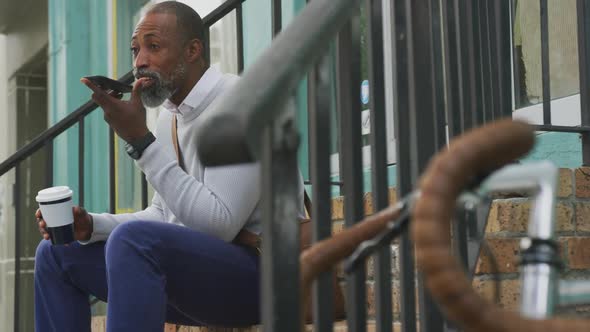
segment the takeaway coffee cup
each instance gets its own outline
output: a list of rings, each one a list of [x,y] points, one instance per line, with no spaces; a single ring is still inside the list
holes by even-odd
[[[72,195],[73,193],[68,186],[58,186],[45,189],[39,191],[36,200],[39,204],[40,209],[47,226],[47,229],[51,237],[52,244],[57,245],[67,244],[74,241],[73,208]]]

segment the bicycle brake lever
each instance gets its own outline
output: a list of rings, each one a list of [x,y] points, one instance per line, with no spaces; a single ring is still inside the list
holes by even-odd
[[[373,238],[362,242],[353,253],[345,262],[344,269],[345,273],[350,274],[353,270],[357,268],[359,264],[365,261],[365,259],[371,255],[381,247],[391,242],[396,237],[403,233],[407,228],[410,218],[411,203],[415,199],[416,193],[398,203],[402,205],[400,215],[397,220],[388,222],[386,229],[381,232]]]

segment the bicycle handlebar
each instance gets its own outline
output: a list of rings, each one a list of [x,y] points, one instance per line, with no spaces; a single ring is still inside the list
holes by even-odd
[[[411,232],[416,248],[416,259],[418,267],[424,274],[425,284],[448,317],[460,325],[467,331],[490,332],[494,331],[517,332],[535,331],[540,332],[559,331],[568,332],[587,331],[590,321],[580,320],[550,319],[535,320],[524,318],[519,314],[502,309],[484,300],[473,289],[459,262],[451,253],[450,232],[450,222],[458,195],[476,174],[493,171],[523,155],[534,145],[534,135],[532,127],[526,124],[509,120],[503,120],[469,132],[455,140],[450,144],[448,149],[438,154],[431,162],[421,178],[419,186],[421,194],[414,207],[414,217],[411,227]]]
[[[400,202],[382,210],[364,219],[360,222],[331,237],[314,244],[308,249],[302,252],[300,256],[300,265],[301,305],[307,303],[311,293],[312,281],[320,274],[332,270],[335,264],[340,261],[351,255],[363,241],[374,237],[386,228],[390,221],[398,219],[403,211],[404,205]],[[303,315],[305,311],[302,308],[301,313],[303,322]]]

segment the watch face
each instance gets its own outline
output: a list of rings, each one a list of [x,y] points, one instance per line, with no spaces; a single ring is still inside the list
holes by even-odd
[[[145,136],[138,140],[134,141],[130,143],[125,141],[125,148],[130,157],[136,160],[140,158],[143,152],[149,145],[155,141],[155,137],[150,131]]]
[[[127,143],[126,142],[125,147],[126,151],[129,156],[134,159],[138,159],[139,158],[139,154],[138,152],[131,144]]]

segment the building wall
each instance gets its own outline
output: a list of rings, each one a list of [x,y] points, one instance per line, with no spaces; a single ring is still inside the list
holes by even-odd
[[[558,1],[548,1],[548,25],[550,77],[551,93],[552,98],[558,98],[571,95],[579,92],[579,75],[577,29],[576,0],[560,0]],[[517,45],[522,47],[522,56],[525,68],[526,94],[531,103],[537,103],[542,100],[541,38],[540,31],[540,2],[535,0],[519,0],[515,15],[515,41]]]
[[[17,106],[17,79],[15,75],[29,65],[33,57],[43,54],[48,42],[47,29],[47,2],[42,0],[29,3],[36,10],[30,10],[18,20],[14,20],[6,31],[4,35],[0,35],[0,160],[4,160],[17,150],[17,118],[23,119],[27,118],[38,126],[45,127],[47,123],[46,117],[39,116],[46,113],[44,106],[30,114],[18,113]],[[12,330],[14,314],[14,251],[15,241],[14,237],[16,224],[13,198],[14,170],[0,177],[0,330],[5,331]],[[26,258],[31,254],[23,251],[22,266],[22,273],[24,281],[31,275],[29,271],[32,262]],[[31,301],[21,301],[21,308],[31,308]],[[33,234],[23,234],[24,239],[35,237],[38,242],[38,232]],[[26,281],[20,289],[27,289],[30,282]],[[38,61],[42,65],[46,57],[42,56]],[[32,290],[27,297],[32,299]],[[32,171],[31,167],[26,167],[27,171]],[[31,316],[27,316],[28,321],[33,316],[31,311]]]
[[[47,46],[48,42],[47,25],[48,27],[48,8],[46,0],[38,0],[29,2],[32,8],[26,8],[26,13],[21,13],[17,22],[6,32],[7,44],[7,54],[6,59],[7,73],[7,77],[11,77],[14,73],[29,61],[37,53]]]
[[[50,123],[55,124],[89,99],[91,94],[87,88],[78,81],[81,77],[91,75],[108,75],[107,18],[106,1],[77,1],[55,0],[50,2],[49,12],[50,16],[49,27],[50,41],[49,45],[50,107]],[[108,182],[103,180],[108,178],[108,130],[99,109],[85,119],[85,185],[85,205],[96,211],[108,211]],[[54,145],[54,185],[68,185],[78,192],[78,131],[77,126],[60,135]]]
[[[11,226],[14,216],[14,210],[12,204],[12,184],[14,181],[13,171],[0,178],[0,330],[7,328],[12,326],[13,318],[13,292],[14,284],[13,277],[7,272],[14,269],[14,255],[13,246],[14,242],[13,237],[14,232]],[[0,34],[0,111],[0,144],[0,159],[3,160],[15,149],[14,143],[16,139],[16,135],[10,135],[10,126],[15,123],[13,112],[8,112],[7,59],[7,36]]]

